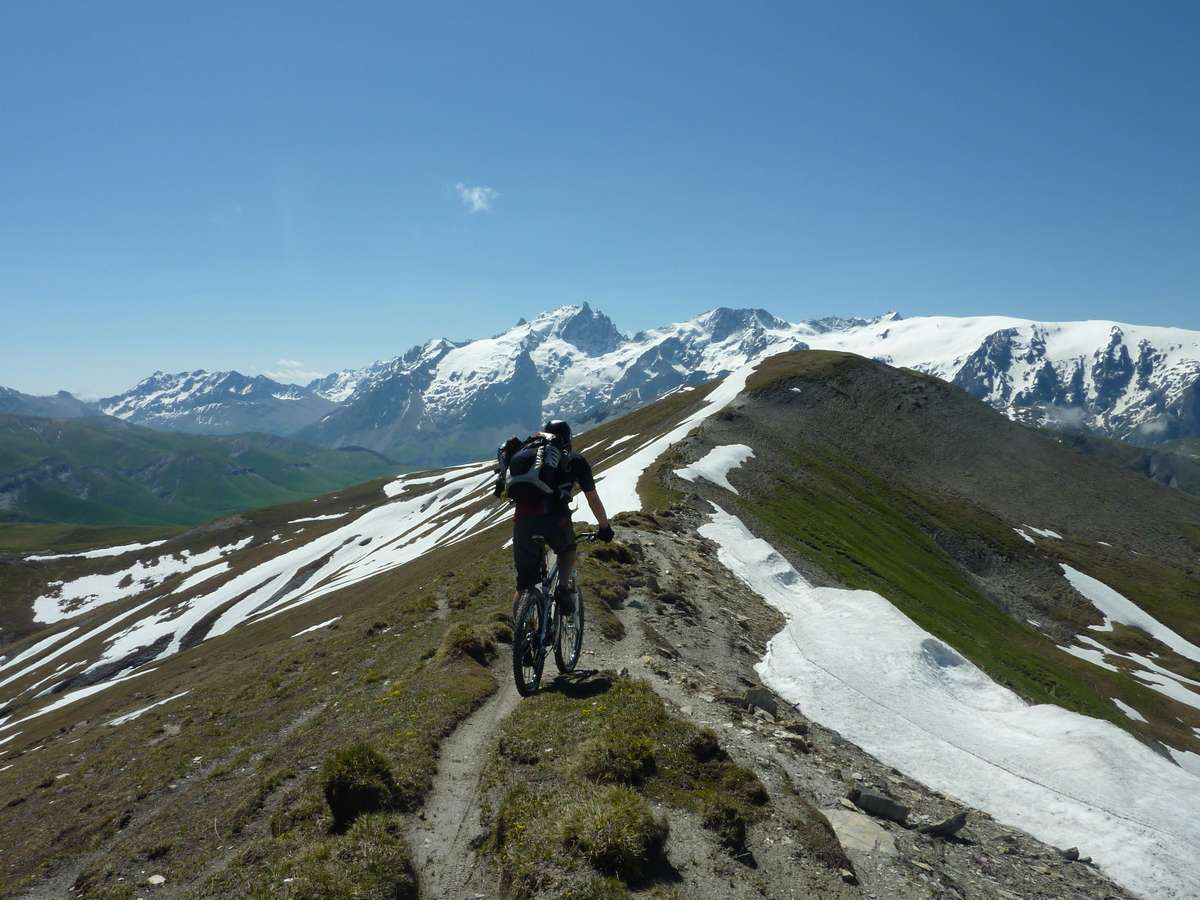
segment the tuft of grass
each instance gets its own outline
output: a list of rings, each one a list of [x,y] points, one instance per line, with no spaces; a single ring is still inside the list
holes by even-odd
[[[297,900],[357,900],[361,898],[385,898],[403,900],[418,897],[416,876],[409,847],[403,835],[403,818],[393,815],[376,813],[359,817],[347,833],[334,842],[319,844],[300,853],[290,867],[294,873],[288,896]]]
[[[334,821],[335,830],[343,830],[362,814],[393,809],[397,803],[398,789],[391,767],[381,754],[365,742],[357,742],[333,753],[326,759],[321,771],[322,789]]]
[[[580,746],[576,759],[575,772],[583,778],[596,783],[634,785],[640,784],[656,770],[654,742],[643,736],[620,737],[610,731],[589,739]]]
[[[549,895],[575,896],[584,876],[611,875],[626,883],[651,878],[657,863],[639,864],[627,857],[632,850],[652,855],[661,853],[668,834],[650,810],[653,803],[691,811],[732,853],[744,846],[746,828],[761,817],[768,796],[754,774],[730,761],[713,732],[671,716],[653,689],[642,680],[597,678],[525,699],[502,726],[484,774],[485,783],[500,797],[488,847],[495,857],[509,896]],[[548,861],[545,848],[557,841],[564,849]]]
[[[561,824],[561,838],[564,848],[577,851],[600,872],[614,875],[626,882],[641,880],[663,861],[663,853],[669,830],[666,821],[655,816],[644,798],[626,787],[612,786],[587,792],[570,805]]]
[[[495,627],[486,630],[461,622],[449,627],[446,632],[435,656],[438,663],[469,658],[485,667],[496,655],[496,644]]]

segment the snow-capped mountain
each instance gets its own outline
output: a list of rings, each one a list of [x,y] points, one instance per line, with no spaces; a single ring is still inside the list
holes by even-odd
[[[305,387],[281,384],[263,376],[249,377],[236,372],[195,371],[173,374],[156,372],[122,394],[101,399],[97,405],[103,413],[135,423],[156,428],[208,434],[229,434],[253,431],[288,435],[336,407],[334,403]]]
[[[772,349],[781,351],[802,346],[793,326],[761,310],[717,309],[686,322],[625,337],[606,316],[586,304],[555,309],[493,337],[459,344],[443,340],[416,347],[403,356],[356,373],[341,373],[308,387],[332,392],[352,383],[356,386],[340,407],[297,436],[326,446],[361,445],[390,455],[405,463],[432,464],[470,457],[486,451],[508,434],[532,429],[549,417],[564,417],[581,424],[594,423],[650,401],[683,384],[706,381]]]
[[[478,458],[508,434],[531,430],[547,418],[559,416],[585,427],[646,403],[682,385],[703,382],[768,354],[803,348],[842,350],[931,374],[951,382],[1016,419],[1033,424],[1070,424],[1145,443],[1200,433],[1200,332],[1102,321],[1051,323],[997,316],[832,318],[790,323],[760,309],[714,309],[691,319],[627,336],[608,317],[586,304],[554,309],[492,337],[458,343],[438,338],[360,370],[341,370],[302,387],[230,373],[155,374],[127,393],[99,402],[104,412],[154,427],[216,433],[256,430],[291,435],[324,446],[364,446],[409,464],[434,465]]]
[[[1175,328],[1133,325],[1104,321],[1049,323],[1006,317],[919,317],[903,320],[896,316],[874,323],[830,332],[807,339],[814,348],[845,350],[895,365],[917,369],[952,382],[1015,419],[1034,424],[1065,424],[1082,426],[1113,437],[1148,442],[1200,434],[1200,332]]]
[[[682,322],[625,337],[606,316],[585,304],[558,308],[490,338],[458,344],[435,340],[391,361],[356,372],[341,372],[308,386],[343,403],[301,436],[325,445],[363,445],[416,464],[451,462],[485,451],[508,432],[526,430],[552,416],[587,425],[643,404],[681,385],[708,380],[767,354],[806,347],[843,350],[932,374],[956,384],[1014,418],[1036,424],[1061,422],[1082,425],[1116,437],[1150,440],[1200,433],[1196,384],[1200,377],[1200,332],[1106,322],[1043,323],[1006,317],[919,317],[906,320],[894,312],[876,318],[832,318],[790,324],[763,310],[719,308]]]

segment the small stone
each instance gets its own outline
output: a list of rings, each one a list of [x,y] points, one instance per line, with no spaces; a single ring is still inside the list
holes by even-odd
[[[967,818],[967,811],[962,811],[953,816],[933,825],[924,825],[919,828],[920,832],[927,835],[946,838],[953,836],[965,826]]]
[[[1078,861],[1080,857],[1080,853],[1077,847],[1072,847],[1068,849],[1060,852],[1063,858],[1069,861]]]
[[[655,665],[657,661],[655,657],[651,655],[643,655],[641,659],[642,664],[649,667]]]
[[[857,812],[857,808],[849,799],[842,797],[844,798],[839,798],[839,804],[845,808],[845,809]]]
[[[807,754],[811,752],[811,746],[805,738],[797,736],[787,736],[785,740],[786,745],[798,752],[803,754]]]
[[[912,864],[916,867],[926,872],[930,873],[934,872],[933,867],[921,861],[917,860],[912,860]]]
[[[806,723],[797,719],[786,719],[781,723],[783,728],[792,734],[801,735],[807,735],[810,729]]]
[[[153,886],[158,886],[162,885],[166,882],[166,878],[160,874],[155,874],[148,877],[147,883]]]
[[[854,872],[849,869],[843,868],[839,870],[839,874],[843,881],[848,884],[857,884],[857,879]]]
[[[691,705],[685,705],[680,708],[680,712],[685,715],[691,716],[693,712],[693,709]]]
[[[871,814],[903,825],[907,820],[909,812],[908,807],[880,795],[855,789],[849,793],[849,798],[859,809]]]

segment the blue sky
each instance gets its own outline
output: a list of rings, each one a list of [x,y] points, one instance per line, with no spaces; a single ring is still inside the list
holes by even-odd
[[[1005,313],[1045,319],[1103,318],[1200,328],[1200,7],[1193,3],[838,3],[276,4],[9,3],[0,14],[0,305],[0,383],[28,391],[117,392],[155,369],[231,368],[278,372],[282,358],[316,373],[392,356],[431,336],[484,336],[552,305],[589,300],[630,332],[721,305],[759,305],[791,320],[833,314]]]

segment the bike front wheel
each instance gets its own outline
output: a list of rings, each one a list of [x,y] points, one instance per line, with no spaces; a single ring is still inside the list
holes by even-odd
[[[559,672],[565,674],[572,672],[577,664],[581,652],[584,630],[584,608],[581,591],[576,587],[573,592],[574,608],[572,615],[562,617],[560,609],[558,633],[554,648],[555,662]]]
[[[520,695],[527,698],[539,689],[545,658],[545,648],[541,646],[542,612],[541,599],[537,591],[529,590],[522,595],[513,629],[512,662],[515,685]]]

